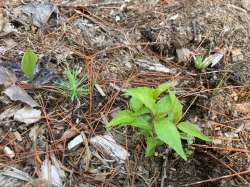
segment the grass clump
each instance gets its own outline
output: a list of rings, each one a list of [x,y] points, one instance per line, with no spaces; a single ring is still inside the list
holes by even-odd
[[[77,69],[79,68],[73,69],[71,69],[67,67],[64,71],[64,74],[66,78],[66,80],[63,80],[59,85],[59,87],[63,94],[67,97],[73,102],[74,101],[78,101],[82,98],[87,96],[88,94],[87,76],[83,74],[81,78],[78,78],[79,76],[77,72]]]
[[[202,55],[196,55],[198,56],[194,56],[194,64],[196,69],[200,70],[204,70],[207,66],[208,65],[204,63],[204,61],[205,57]]]

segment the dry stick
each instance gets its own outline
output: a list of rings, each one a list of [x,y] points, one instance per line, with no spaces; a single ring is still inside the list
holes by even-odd
[[[49,117],[49,116],[46,111],[46,106],[43,100],[41,99],[40,101],[41,109],[44,115],[46,123],[47,129],[48,127],[48,132],[53,143],[55,141],[55,137],[54,137],[50,122]],[[55,153],[58,154],[58,152]]]
[[[163,163],[163,169],[162,174],[160,187],[164,187],[165,185],[164,186],[165,180],[166,178],[167,180],[167,159],[165,159]]]
[[[219,180],[232,177],[237,176],[244,174],[246,174],[250,173],[250,169],[240,172],[232,174],[219,177],[205,180],[200,181],[187,184],[181,186],[191,186],[195,185],[209,182],[213,182]]]
[[[223,113],[217,111],[209,108],[205,106],[198,104],[196,104],[196,105],[205,109],[209,111],[211,111],[219,115],[221,115],[225,117],[229,117],[229,116]]]
[[[185,97],[192,95],[198,94],[206,92],[211,92],[216,90],[225,89],[229,89],[242,88],[246,88],[244,87],[248,88],[249,87],[250,89],[250,85],[245,85],[241,86],[227,86],[219,88],[207,89],[199,91],[193,92],[182,91],[184,92],[180,91],[176,92],[179,93],[186,93]]]
[[[236,130],[238,129],[230,126],[228,126],[224,124],[222,124],[218,122],[213,121],[209,121],[210,124],[224,127],[235,130]],[[250,133],[244,130],[243,130],[240,132],[250,135]]]
[[[241,117],[243,118],[239,118],[227,121],[223,122],[224,123],[229,123],[243,120],[250,120],[250,117]]]
[[[205,152],[205,153],[213,158],[227,168],[236,174],[238,174],[237,171],[236,171],[228,165],[216,157],[210,153],[209,152]],[[237,175],[238,178],[239,176],[240,180],[242,180],[245,184],[249,184],[247,180],[242,177],[241,175]]]
[[[210,146],[199,144],[191,144],[190,146],[203,148],[210,149],[217,149],[222,150],[235,152],[250,153],[250,150],[241,149],[237,148],[229,147],[224,147],[226,148],[220,147]]]

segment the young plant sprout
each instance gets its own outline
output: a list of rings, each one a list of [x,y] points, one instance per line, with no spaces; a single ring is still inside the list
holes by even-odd
[[[183,139],[188,141],[188,143],[192,143],[193,138],[196,137],[202,140],[206,141],[210,141],[209,137],[203,134],[197,126],[192,123],[188,121],[180,122],[183,114],[182,111],[183,106],[175,94],[176,91],[170,90],[172,83],[164,83],[155,88],[147,87],[141,87],[131,88],[126,91],[124,95],[126,96],[130,96],[129,107],[128,109],[118,112],[114,118],[107,124],[107,128],[109,128],[120,125],[121,126],[133,126],[139,128],[141,133],[145,136],[147,146],[146,151],[146,156],[150,156],[154,155],[156,146],[158,145],[167,144],[171,148],[175,150],[177,154],[181,156],[185,160],[187,160],[187,155],[184,150],[182,144],[181,140]],[[165,95],[162,94],[167,91]]]
[[[25,75],[29,80],[33,80],[34,76],[34,74],[36,67],[38,59],[38,55],[33,52],[33,50],[28,48],[24,53],[22,59],[21,64],[21,68]]]
[[[204,62],[204,58],[205,60],[204,56],[200,55],[195,56],[193,57],[194,59],[194,64],[196,69],[200,70],[204,70],[207,66]]]
[[[80,79],[78,77],[77,70],[72,69],[68,68],[65,68],[64,73],[66,77],[66,80],[62,81],[59,86],[65,96],[70,98],[72,102],[77,100],[78,101],[82,98],[88,95],[88,87],[87,82],[87,78],[84,74]]]

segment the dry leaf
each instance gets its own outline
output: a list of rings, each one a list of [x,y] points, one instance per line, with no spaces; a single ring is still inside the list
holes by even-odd
[[[217,64],[223,59],[224,55],[224,53],[222,53],[218,52],[218,53],[213,54],[209,56],[204,59],[203,64],[206,66],[204,67],[208,67],[210,64],[212,68],[214,66]]]
[[[1,66],[0,67],[0,85],[5,85],[3,86],[8,87],[13,84],[17,81],[17,79],[14,73],[13,73],[7,69]]]
[[[125,149],[121,146],[117,144],[111,135],[107,134],[106,135],[100,136],[96,136],[90,139],[90,143],[94,146],[101,150],[112,158],[121,163],[124,163],[127,158],[128,158],[129,154],[126,149]]]
[[[46,180],[47,180],[48,184],[48,186],[55,185],[53,186],[61,187],[62,185],[62,183],[58,169],[53,165],[51,163],[48,159],[45,159],[43,162],[43,163],[41,167],[41,178],[42,178]]]
[[[154,62],[153,60],[149,59],[138,59],[133,62],[138,65],[143,69],[154,71],[168,73],[176,73],[176,70],[172,68],[172,69],[169,68],[165,66],[158,62]]]
[[[38,134],[39,126],[36,125],[32,127],[29,134],[29,138],[33,141],[34,144],[36,142]]]
[[[64,167],[60,161],[56,158],[53,152],[51,154],[51,160],[52,162],[59,171],[60,176],[63,180],[64,179],[66,178],[66,174],[64,170],[60,168],[63,168]]]
[[[21,8],[22,12],[32,18],[33,24],[38,27],[40,27],[48,22],[48,21],[53,14],[57,15],[56,16],[56,21],[59,22],[59,18],[60,18],[58,9],[54,4],[47,2],[32,2],[26,4]]]
[[[4,91],[4,92],[11,100],[16,101],[20,101],[29,105],[32,107],[36,107],[39,106],[37,102],[33,100],[31,96],[28,95],[26,91],[19,87],[15,85],[13,85],[11,86]]]
[[[6,118],[10,118],[10,117],[14,116],[15,113],[21,108],[20,105],[18,105],[10,107],[0,114],[0,120],[2,120]]]
[[[35,123],[36,122],[40,120],[41,118],[41,111],[36,109],[34,109],[28,106],[26,106],[21,109],[17,111],[16,112],[14,115],[14,119],[20,122],[23,122],[28,125],[29,124]]]
[[[0,37],[1,37],[13,32],[17,32],[16,28],[15,30],[14,28],[9,21],[9,20],[5,14],[4,13],[4,9],[0,7]]]

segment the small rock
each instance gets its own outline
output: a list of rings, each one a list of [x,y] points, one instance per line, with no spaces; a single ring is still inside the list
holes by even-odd
[[[117,22],[121,21],[121,17],[117,15],[115,17],[116,22]]]
[[[82,136],[83,135],[79,135],[77,136],[68,143],[68,150],[70,150],[76,147],[84,142],[84,140]]]
[[[22,137],[20,133],[17,131],[15,131],[14,134],[15,138],[20,142],[22,141]]]
[[[241,4],[242,8],[247,9],[245,10],[250,11],[250,1],[248,0],[241,0]]]
[[[127,4],[125,3],[120,6],[120,11],[123,12],[127,11]]]
[[[105,97],[106,95],[100,85],[96,83],[95,86],[95,87],[102,97]]]
[[[5,145],[3,152],[4,150],[5,155],[12,159],[13,158],[15,157],[15,153],[14,152],[10,147],[6,146]]]
[[[185,48],[179,48],[181,49],[176,49],[177,57],[177,61],[179,62],[183,62],[188,61],[192,53],[189,49]]]
[[[244,127],[246,131],[250,131],[250,122],[246,122],[245,127]]]
[[[232,61],[236,63],[237,62],[245,60],[244,59],[244,57],[240,49],[232,49],[231,51]]]
[[[222,140],[220,139],[215,139],[211,142],[213,142],[213,144],[217,145],[221,145],[222,144]]]

